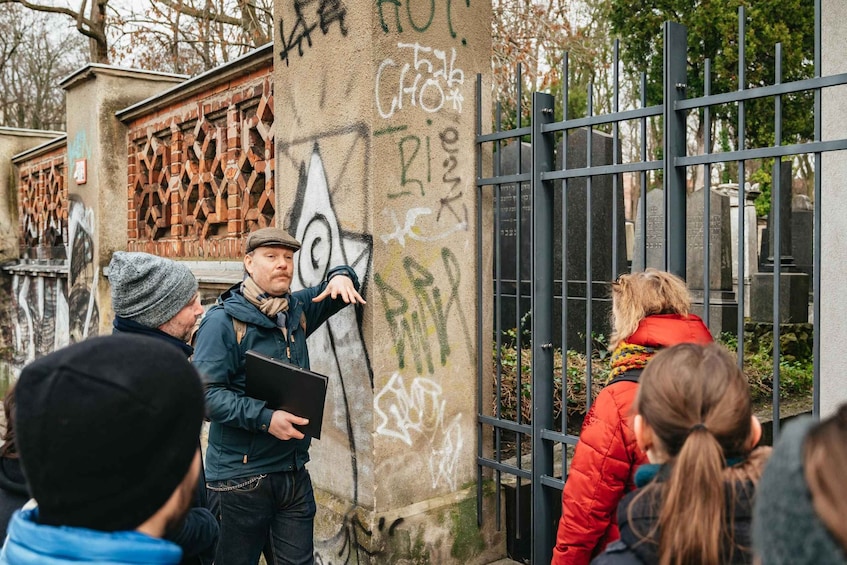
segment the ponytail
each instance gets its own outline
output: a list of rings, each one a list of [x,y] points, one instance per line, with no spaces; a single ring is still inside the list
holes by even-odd
[[[723,472],[725,461],[722,448],[713,435],[704,427],[694,426],[675,459],[669,479],[665,485],[663,501],[659,521],[662,526],[659,547],[659,565],[713,564],[721,562],[721,548],[724,547],[725,499]]]
[[[727,500],[734,501],[734,486],[726,484],[726,458],[745,457],[750,449],[752,410],[747,380],[729,353],[719,345],[680,344],[656,353],[642,374],[634,409],[651,428],[653,440],[666,456],[670,473],[666,483],[650,485],[644,488],[661,492],[661,506],[656,527],[659,531],[659,565],[720,564],[741,548],[735,541],[728,522],[734,514],[734,508],[727,508]]]

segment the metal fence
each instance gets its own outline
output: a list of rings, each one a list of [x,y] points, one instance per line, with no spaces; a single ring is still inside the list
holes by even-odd
[[[513,558],[544,564],[550,562],[570,454],[578,439],[579,419],[568,418],[568,389],[586,392],[583,409],[587,410],[598,385],[591,357],[598,349],[598,334],[608,330],[609,284],[622,273],[654,266],[687,278],[689,287],[702,289],[698,307],[705,323],[718,335],[722,323],[735,326],[724,338],[736,340],[739,367],[745,362],[745,334],[751,305],[745,289],[754,259],[745,243],[757,228],[748,218],[749,164],[774,159],[768,243],[759,278],[771,284],[772,306],[766,328],[772,332],[772,435],[780,432],[780,375],[785,359],[779,343],[790,317],[785,298],[786,290],[797,295],[793,275],[802,275],[789,252],[790,173],[784,164],[804,155],[812,161],[814,173],[811,269],[806,274],[810,290],[801,302],[812,322],[812,411],[817,415],[819,404],[819,340],[814,333],[820,317],[821,153],[847,149],[847,140],[821,141],[821,89],[847,83],[847,74],[821,77],[820,0],[815,1],[814,77],[783,83],[781,45],[775,45],[775,82],[768,86],[749,87],[745,78],[745,12],[739,9],[737,90],[712,94],[711,61],[705,60],[704,93],[686,98],[687,29],[673,22],[664,23],[664,71],[662,104],[647,106],[645,76],[641,78],[640,105],[633,109],[619,109],[619,55],[615,44],[612,113],[595,116],[589,87],[587,116],[568,118],[568,62],[563,65],[563,120],[554,121],[554,97],[541,91],[532,94],[531,124],[521,124],[521,79],[517,79],[517,127],[501,131],[499,105],[493,133],[483,133],[481,78],[477,84],[477,124],[478,202],[494,202],[491,210],[478,206],[478,226],[491,217],[493,234],[478,233],[477,251],[480,258],[493,240],[493,270],[479,273],[478,299],[481,305],[493,284],[493,329],[482,324],[478,332],[479,352],[494,352],[493,376],[481,353],[478,368],[478,514],[483,514],[483,483],[492,475],[498,492],[505,491],[509,551]],[[713,208],[715,166],[737,168],[737,210],[728,218],[736,224],[730,259],[735,269],[734,288],[715,289],[714,270],[724,268],[725,249],[716,249],[715,222],[727,220]],[[804,93],[814,98],[814,135],[811,141],[786,145],[782,138],[784,98]],[[745,111],[756,100],[773,100],[774,144],[766,147],[746,148],[747,126]],[[735,108],[736,147],[715,151],[712,111],[719,106]],[[627,178],[639,192],[634,257],[628,257],[622,195]],[[690,155],[687,146],[687,122],[695,111],[703,120],[705,136],[702,153]],[[621,150],[621,128],[637,131],[637,150],[624,159]],[[687,177],[699,167],[703,175],[702,203],[687,185]],[[660,213],[648,208],[650,180],[662,187]],[[567,350],[579,350],[587,360],[582,368],[569,365]],[[648,139],[648,122],[661,125],[661,140]],[[648,158],[649,143],[661,143],[661,158]],[[496,523],[502,524],[501,496],[496,496]],[[516,398],[517,409],[506,413],[505,398]],[[507,362],[510,366],[509,382],[503,381]],[[561,398],[561,406],[554,409],[553,397]]]

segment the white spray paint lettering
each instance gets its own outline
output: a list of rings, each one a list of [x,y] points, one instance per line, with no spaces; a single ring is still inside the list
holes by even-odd
[[[383,80],[391,68],[398,67],[398,63],[390,58],[383,60],[378,67],[375,82],[375,97],[377,109],[382,118],[389,118],[402,109],[406,98],[412,107],[419,107],[426,112],[433,113],[440,111],[447,103],[452,103],[452,109],[461,114],[464,99],[460,88],[464,83],[464,71],[455,67],[456,49],[451,47],[449,61],[446,51],[424,46],[417,43],[397,43],[398,49],[411,49],[413,53],[413,61],[404,63],[400,69],[396,93],[392,96],[390,104],[383,105],[381,91],[390,92],[382,87]],[[391,79],[385,78],[386,83]]]

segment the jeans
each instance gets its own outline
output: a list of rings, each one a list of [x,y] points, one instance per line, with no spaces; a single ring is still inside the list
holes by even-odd
[[[220,534],[215,559],[216,565],[256,565],[263,548],[267,545],[266,556],[269,565],[302,565],[314,563],[314,551],[313,528],[316,506],[311,480],[307,470],[303,468],[299,470],[217,481],[207,483],[210,506],[220,521]]]

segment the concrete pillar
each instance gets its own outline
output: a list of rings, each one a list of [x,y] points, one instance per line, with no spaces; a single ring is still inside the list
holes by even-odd
[[[820,340],[821,368],[821,415],[826,416],[847,400],[847,374],[843,369],[843,344],[847,338],[847,301],[842,290],[844,267],[847,262],[847,242],[844,235],[847,229],[847,152],[842,151],[822,154],[822,202],[814,203],[821,211],[821,297],[821,313],[815,338]],[[841,0],[822,0],[822,76],[847,72],[847,61],[842,55],[844,42],[847,38],[847,5]],[[823,140],[847,139],[847,85],[824,89],[822,98],[823,112]]]
[[[114,250],[125,248],[127,236],[127,157],[126,126],[115,118],[115,112],[184,80],[185,76],[133,70],[90,63],[64,79],[59,85],[66,90],[68,168],[67,175],[69,204],[68,229],[69,272],[68,281],[69,330],[71,342],[109,331],[111,316],[100,316],[101,304],[110,307],[109,285],[103,274]]]
[[[20,234],[17,187],[17,174],[12,162],[12,156],[62,136],[62,132],[0,127],[0,263],[19,257],[19,238]]]
[[[360,312],[348,307],[309,338],[312,368],[331,376],[322,439],[313,443],[309,468],[317,491],[316,551],[323,562],[477,562],[500,553],[491,518],[481,531],[476,528],[476,371],[478,355],[490,360],[491,350],[477,351],[476,330],[490,309],[477,304],[476,230],[488,234],[491,226],[477,226],[475,176],[476,74],[484,73],[482,120],[487,130],[490,123],[491,5],[487,0],[347,0],[311,3],[276,0],[275,75],[276,180],[278,221],[304,243],[296,261],[295,287],[319,283],[329,267],[343,262],[355,268],[364,284],[368,304]]]

